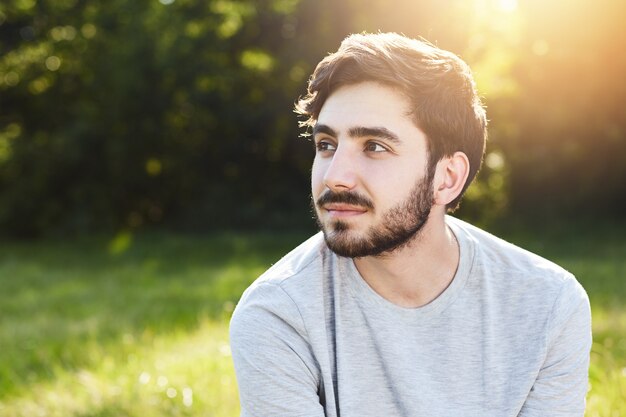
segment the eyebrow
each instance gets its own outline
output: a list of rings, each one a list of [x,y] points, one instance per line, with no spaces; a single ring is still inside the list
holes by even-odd
[[[357,127],[353,127],[348,130],[348,135],[353,138],[364,137],[374,137],[388,140],[395,143],[401,142],[397,135],[384,127],[369,127],[359,126]],[[328,126],[323,124],[316,124],[313,129],[312,135],[314,136],[320,133],[326,134],[333,137],[337,137],[337,134],[335,130]]]
[[[384,139],[388,140],[395,143],[399,143],[400,141],[399,137],[394,133],[387,129],[383,127],[354,127],[350,128],[348,132],[350,137],[372,137]]]
[[[330,136],[335,137],[337,136],[336,132],[333,129],[326,125],[322,124],[316,124],[313,129],[312,133],[313,137],[320,133],[326,134]]]

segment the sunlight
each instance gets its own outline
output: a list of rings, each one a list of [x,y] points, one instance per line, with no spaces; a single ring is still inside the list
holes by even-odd
[[[498,8],[503,11],[506,12],[511,13],[516,11],[518,7],[518,1],[516,0],[499,0],[498,3]]]
[[[487,17],[491,19],[498,17],[499,18],[506,17],[503,15],[513,15],[519,13],[519,4],[518,0],[474,0],[472,3],[478,17],[483,19]]]

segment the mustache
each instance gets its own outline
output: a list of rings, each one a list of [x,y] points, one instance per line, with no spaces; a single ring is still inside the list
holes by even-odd
[[[319,207],[332,203],[340,203],[352,205],[359,206],[370,209],[374,209],[374,206],[371,200],[357,193],[351,192],[345,192],[337,193],[329,190],[325,192],[317,199],[316,204]]]

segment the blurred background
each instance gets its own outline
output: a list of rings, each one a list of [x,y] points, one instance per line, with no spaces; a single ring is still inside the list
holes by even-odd
[[[315,229],[309,206],[309,175],[314,146],[301,136],[293,108],[316,64],[352,32],[392,31],[423,38],[462,57],[471,65],[490,120],[490,136],[483,168],[457,214],[556,261],[576,274],[589,292],[595,321],[588,416],[626,415],[626,316],[624,307],[626,263],[626,89],[626,2],[613,0],[134,0],[1,0],[0,17],[0,353],[0,416],[101,416],[188,415],[237,416],[237,392],[228,349],[227,322],[243,289],[270,264]]]
[[[76,234],[159,225],[178,230],[255,229],[311,227],[309,204],[309,172],[313,149],[300,135],[292,105],[305,91],[307,78],[321,58],[335,50],[347,33],[363,31],[394,31],[426,39],[461,56],[472,66],[491,121],[486,163],[477,182],[465,200],[460,215],[477,221],[500,217],[591,217],[622,216],[626,207],[626,26],[626,3],[612,0],[587,1],[493,0],[444,1],[268,0],[134,0],[89,1],[71,0],[5,0],[0,9],[0,234],[23,237]]]

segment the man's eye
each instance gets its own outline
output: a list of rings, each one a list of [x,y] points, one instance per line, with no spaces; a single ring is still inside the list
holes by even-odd
[[[366,145],[365,150],[369,152],[385,152],[388,150],[385,147],[375,142],[368,142]]]
[[[331,143],[323,140],[316,143],[316,150],[320,152],[333,151],[335,150],[335,146]]]

